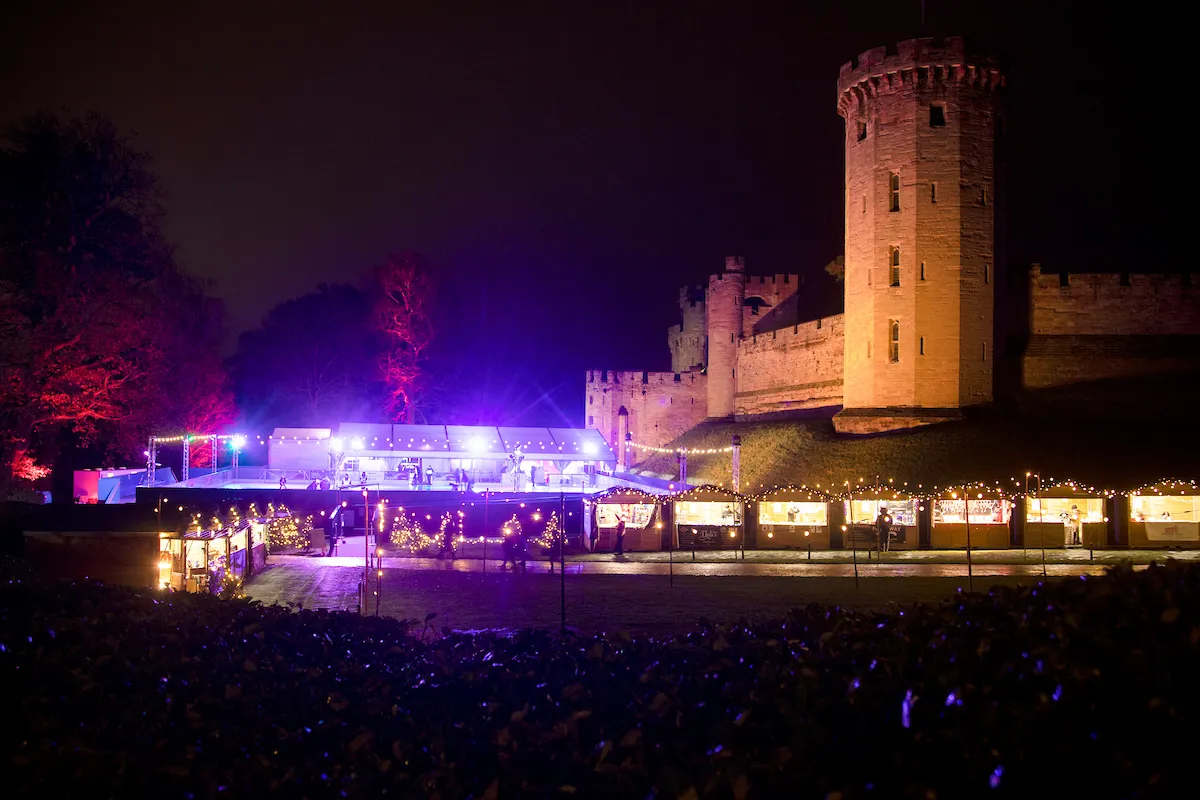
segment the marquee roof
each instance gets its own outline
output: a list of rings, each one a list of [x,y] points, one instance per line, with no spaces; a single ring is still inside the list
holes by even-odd
[[[592,429],[399,424],[341,423],[333,434],[329,429],[276,429],[271,438],[292,439],[327,438],[340,444],[341,451],[348,455],[371,457],[395,457],[504,458],[519,446],[528,460],[563,461],[616,462],[616,455],[598,431]],[[308,431],[318,431],[326,435],[317,437]]]

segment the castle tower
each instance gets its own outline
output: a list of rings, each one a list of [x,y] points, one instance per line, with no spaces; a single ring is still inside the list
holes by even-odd
[[[672,370],[676,375],[705,365],[707,330],[705,300],[705,287],[700,285],[681,288],[679,295],[679,304],[682,320],[681,324],[673,326],[668,330],[668,344],[671,354]]]
[[[962,38],[926,39],[903,41],[895,48],[874,48],[841,68],[838,84],[838,112],[845,120],[845,290],[844,410],[834,421],[840,431],[868,432],[954,418],[958,408],[992,400],[995,345],[993,333],[994,288],[997,281],[994,245],[996,91],[1004,82],[993,60],[968,51]]]
[[[722,273],[710,276],[706,296],[708,337],[707,378],[707,411],[709,419],[722,419],[732,417],[735,412],[736,377],[738,341],[741,337],[746,278],[743,258],[726,257],[725,268]]]

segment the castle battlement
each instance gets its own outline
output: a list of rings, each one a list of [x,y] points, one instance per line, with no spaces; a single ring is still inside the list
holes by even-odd
[[[634,371],[600,370],[588,370],[586,384],[588,388],[602,389],[651,385],[660,385],[690,381],[695,381],[696,371],[679,373],[669,372]]]
[[[775,286],[782,285],[798,286],[799,282],[799,277],[798,273],[751,276],[747,277],[746,282],[748,292],[753,286],[769,285]]]
[[[1035,271],[1030,274],[1029,292],[1031,333],[1035,336],[1060,335],[1119,336],[1175,335],[1200,336],[1200,286],[1188,276],[1180,274],[1132,274],[1104,273],[1046,274]]]
[[[888,93],[898,88],[927,87],[942,84],[961,84],[989,90],[1004,86],[1004,79],[994,58],[980,51],[973,50],[963,37],[949,37],[942,40],[926,37],[903,41],[892,47],[876,47],[863,52],[855,59],[841,66],[838,82],[838,111],[844,117],[851,108],[877,95]]]
[[[1072,293],[1082,296],[1099,291],[1110,291],[1118,293],[1132,294],[1145,290],[1170,292],[1174,294],[1183,293],[1200,294],[1200,274],[1195,275],[1178,273],[1061,273],[1047,273],[1033,272],[1031,276],[1031,286],[1034,291],[1057,291],[1063,293]]]
[[[800,323],[787,327],[743,338],[738,343],[739,357],[743,354],[785,346],[803,345],[807,342],[824,342],[832,338],[840,339],[844,334],[844,315],[841,314]]]

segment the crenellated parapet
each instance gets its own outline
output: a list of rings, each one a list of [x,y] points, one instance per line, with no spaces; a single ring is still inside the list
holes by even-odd
[[[1030,334],[1034,336],[1154,336],[1173,335],[1189,337],[1200,336],[1200,275],[1183,274],[1109,273],[1046,274],[1034,269],[1029,282]]]
[[[841,67],[838,82],[838,113],[844,117],[853,116],[874,97],[895,92],[954,86],[988,92],[1003,87],[1005,80],[994,57],[972,49],[963,37],[949,37],[941,40],[927,37],[901,41],[894,47],[877,47],[866,51]]]

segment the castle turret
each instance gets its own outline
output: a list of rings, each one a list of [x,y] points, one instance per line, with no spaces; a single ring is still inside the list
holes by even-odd
[[[706,300],[708,333],[707,382],[707,412],[710,419],[732,418],[735,412],[737,357],[737,345],[742,333],[743,308],[746,280],[744,263],[742,257],[727,257],[724,272],[710,277]]]
[[[705,287],[701,285],[681,288],[679,295],[679,303],[682,320],[681,324],[673,326],[668,330],[668,344],[671,354],[673,372],[680,373],[705,366],[705,359],[707,332],[705,298]]]
[[[838,83],[838,112],[845,120],[845,290],[844,412],[839,415],[840,429],[855,430],[853,419],[880,409],[878,416],[901,420],[895,409],[912,409],[914,418],[935,418],[929,411],[948,410],[992,400],[994,359],[993,312],[995,282],[994,236],[996,91],[1004,82],[993,60],[970,52],[961,37],[941,41],[918,39],[901,42],[894,50],[875,48],[842,67]],[[886,422],[872,429],[905,426]]]

